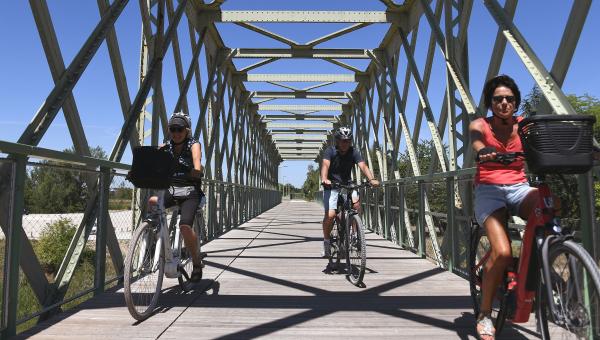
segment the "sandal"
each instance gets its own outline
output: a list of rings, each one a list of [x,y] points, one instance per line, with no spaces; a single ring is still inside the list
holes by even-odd
[[[489,314],[485,314],[481,313],[477,319],[477,324],[476,329],[479,339],[484,340],[491,340],[495,339],[495,330],[492,319]]]
[[[200,265],[195,265],[194,264],[192,273],[191,273],[189,281],[194,282],[199,282],[202,278],[203,271],[202,273],[203,264]]]

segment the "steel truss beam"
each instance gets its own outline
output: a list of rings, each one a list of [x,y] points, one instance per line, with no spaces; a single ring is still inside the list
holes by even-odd
[[[304,112],[309,111],[313,112],[326,111],[342,111],[342,105],[267,105],[259,104],[258,109],[260,111],[279,111]]]
[[[269,129],[273,128],[275,129],[279,128],[302,129],[312,129],[310,128],[319,129],[329,129],[333,126],[332,125],[331,123],[313,123],[309,124],[305,123],[296,123],[276,122],[268,122],[267,124],[267,128]]]
[[[297,23],[386,23],[395,22],[400,19],[397,13],[381,11],[232,11],[212,11],[206,10],[198,14],[201,20],[216,22],[235,22],[233,23],[266,22]]]
[[[256,98],[263,98],[286,99],[345,99],[347,95],[343,92],[312,92],[302,91],[298,90],[298,91],[289,92],[277,91],[258,91],[254,92],[253,97]]]
[[[253,82],[357,82],[360,77],[358,75],[350,74],[239,74],[240,81]]]
[[[324,129],[275,129],[271,129],[269,130],[272,135],[281,134],[291,134],[289,133],[303,134],[307,133],[318,134],[326,135],[327,134],[332,130]]]
[[[348,59],[369,59],[367,52],[367,49],[309,49],[291,48],[287,49],[275,48],[239,48],[234,50],[233,58],[309,58]]]
[[[337,116],[331,115],[316,115],[296,114],[291,115],[263,115],[263,121],[284,120],[295,120],[318,121],[324,121],[333,122],[337,121]]]

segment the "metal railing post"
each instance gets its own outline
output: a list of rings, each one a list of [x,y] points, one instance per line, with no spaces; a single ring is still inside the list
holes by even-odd
[[[448,262],[448,269],[450,272],[454,272],[454,267],[457,263],[456,256],[456,251],[458,247],[456,236],[455,204],[455,197],[454,192],[455,182],[454,177],[451,176],[447,178],[446,185],[446,191],[448,196],[447,209],[447,225],[445,233],[444,238],[449,237],[449,242],[445,243],[450,245],[450,254]]]
[[[390,213],[391,209],[390,208],[390,196],[389,187],[385,182],[382,186],[382,188],[384,195],[384,238],[388,240],[390,240]]]
[[[96,232],[96,260],[94,282],[95,291],[93,295],[98,295],[104,292],[105,281],[106,255],[106,233],[109,216],[109,201],[111,178],[111,169],[106,167],[100,167],[99,184],[99,191],[98,212]]]
[[[404,188],[405,188],[403,184],[398,183],[398,224],[397,231],[398,243],[401,247],[405,247],[405,241],[406,237],[405,232],[405,216],[404,193]]]
[[[425,212],[424,191],[425,193],[424,187],[424,183],[421,179],[417,182],[418,186],[418,219],[417,223],[418,235],[418,250],[417,254],[421,257],[425,257],[426,253],[426,249],[425,245],[426,241],[425,234]]]
[[[13,179],[11,189],[12,193],[10,209],[9,228],[10,232],[7,236],[6,252],[7,260],[5,264],[4,279],[3,318],[2,326],[6,327],[2,333],[2,338],[8,338],[16,334],[17,313],[19,290],[19,268],[21,247],[22,225],[22,219],[24,208],[24,191],[25,185],[27,157],[23,155],[16,155],[13,167],[12,175]]]
[[[594,185],[591,170],[586,173],[579,175],[577,180],[579,192],[580,210],[581,219],[580,226],[581,224],[582,242],[584,247],[597,262],[598,259],[598,245],[599,247],[598,232],[594,229],[595,219],[594,202],[595,204],[593,185]]]

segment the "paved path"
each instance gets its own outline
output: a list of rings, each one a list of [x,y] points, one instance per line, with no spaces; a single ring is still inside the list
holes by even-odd
[[[261,337],[280,339],[336,338],[453,339],[474,339],[474,323],[467,281],[437,268],[430,262],[404,250],[372,233],[368,234],[366,287],[358,288],[348,282],[344,275],[323,273],[327,261],[318,257],[321,245],[321,207],[313,203],[287,201],[203,247],[209,254],[203,280],[191,294],[182,294],[178,288],[167,290],[159,302],[163,309],[143,323],[135,323],[127,311],[121,291],[106,293],[29,331],[22,335],[42,339],[81,339],[85,338],[118,339],[163,339],[216,338],[243,339]],[[498,339],[516,339],[537,338],[533,332],[526,328],[509,326]],[[176,284],[176,280],[165,280],[165,287]]]

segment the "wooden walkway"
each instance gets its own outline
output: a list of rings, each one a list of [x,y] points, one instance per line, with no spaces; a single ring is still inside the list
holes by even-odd
[[[41,339],[190,339],[242,339],[264,337],[280,339],[330,338],[459,339],[475,339],[474,320],[467,281],[448,272],[438,269],[432,263],[398,247],[372,233],[368,234],[366,287],[358,288],[348,282],[344,275],[324,273],[327,261],[319,257],[322,244],[321,220],[322,208],[314,203],[286,201],[202,248],[209,253],[204,278],[195,291],[183,295],[178,288],[165,291],[159,302],[163,309],[143,323],[135,323],[125,307],[122,291],[108,292],[50,320],[21,335]],[[537,338],[531,321],[527,328],[510,325],[499,339],[520,339]],[[165,280],[164,288],[176,284],[176,280]]]

